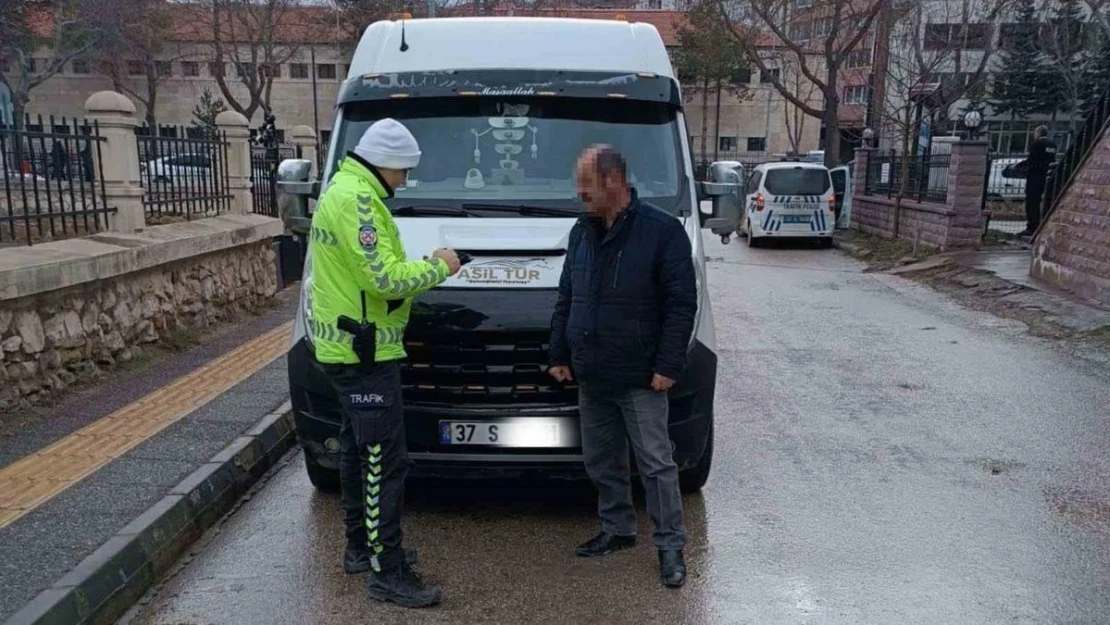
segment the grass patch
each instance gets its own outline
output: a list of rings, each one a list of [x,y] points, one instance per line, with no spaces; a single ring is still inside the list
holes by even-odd
[[[872,270],[883,270],[902,264],[921,261],[937,254],[936,250],[923,245],[918,245],[915,250],[914,242],[901,239],[887,239],[863,233],[856,233],[851,242],[855,248],[854,255],[870,263]]]

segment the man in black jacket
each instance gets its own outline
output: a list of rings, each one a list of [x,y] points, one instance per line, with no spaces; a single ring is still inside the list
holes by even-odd
[[[1034,140],[1027,160],[1028,166],[1027,170],[1025,196],[1027,219],[1027,229],[1017,236],[1021,237],[1030,237],[1036,232],[1042,218],[1043,200],[1049,170],[1056,160],[1057,148],[1056,144],[1047,136],[1048,128],[1042,125],[1036,128],[1034,132]]]
[[[634,546],[637,525],[631,489],[628,443],[632,448],[645,488],[648,509],[655,526],[654,542],[659,554],[661,582],[670,587],[681,586],[685,580],[683,511],[677,470],[668,433],[668,392],[684,369],[697,309],[696,283],[689,238],[677,218],[640,200],[628,185],[625,162],[619,153],[604,146],[588,149],[578,161],[577,172],[579,195],[588,212],[572,229],[552,322],[550,374],[561,383],[577,378],[580,385],[579,404],[585,466],[599,493],[600,534],[577,548],[579,557],[600,556]]]

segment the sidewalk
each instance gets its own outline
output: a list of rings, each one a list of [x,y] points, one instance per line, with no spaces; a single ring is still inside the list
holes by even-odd
[[[1090,302],[1030,276],[1031,250],[1026,246],[1010,246],[1000,249],[957,251],[913,258],[908,244],[883,241],[849,232],[841,232],[836,237],[837,247],[854,256],[872,264],[874,269],[922,282],[949,294],[971,308],[988,311],[1001,317],[1016,319],[1026,323],[1033,335],[1062,339],[1093,339],[1110,344],[1110,311],[1095,302]]]
[[[82,390],[14,425],[9,421],[0,440],[0,613],[0,623],[16,615],[14,622],[81,622],[110,601],[126,603],[120,589],[131,591],[150,582],[210,523],[218,519],[249,482],[294,443],[289,412],[285,359],[296,301],[295,288],[279,294],[276,307],[260,317],[246,319],[203,339],[199,346],[160,361],[145,370],[112,376],[107,382]],[[124,559],[138,567],[123,577]],[[185,525],[159,526],[169,516]]]

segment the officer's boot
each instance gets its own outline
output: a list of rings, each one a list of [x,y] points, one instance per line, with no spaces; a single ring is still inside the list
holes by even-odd
[[[439,604],[442,598],[442,586],[425,584],[406,561],[396,566],[382,571],[371,573],[368,583],[368,595],[371,600],[385,602],[391,602],[403,607],[412,608],[430,607]]]

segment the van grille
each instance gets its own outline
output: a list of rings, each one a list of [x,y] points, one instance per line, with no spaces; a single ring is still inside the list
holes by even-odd
[[[405,344],[408,359],[402,366],[402,387],[405,404],[478,405],[482,404],[564,406],[577,405],[576,385],[557,385],[547,372],[548,350],[548,332],[520,332],[486,333],[476,332],[439,334],[427,337],[408,337]]]

